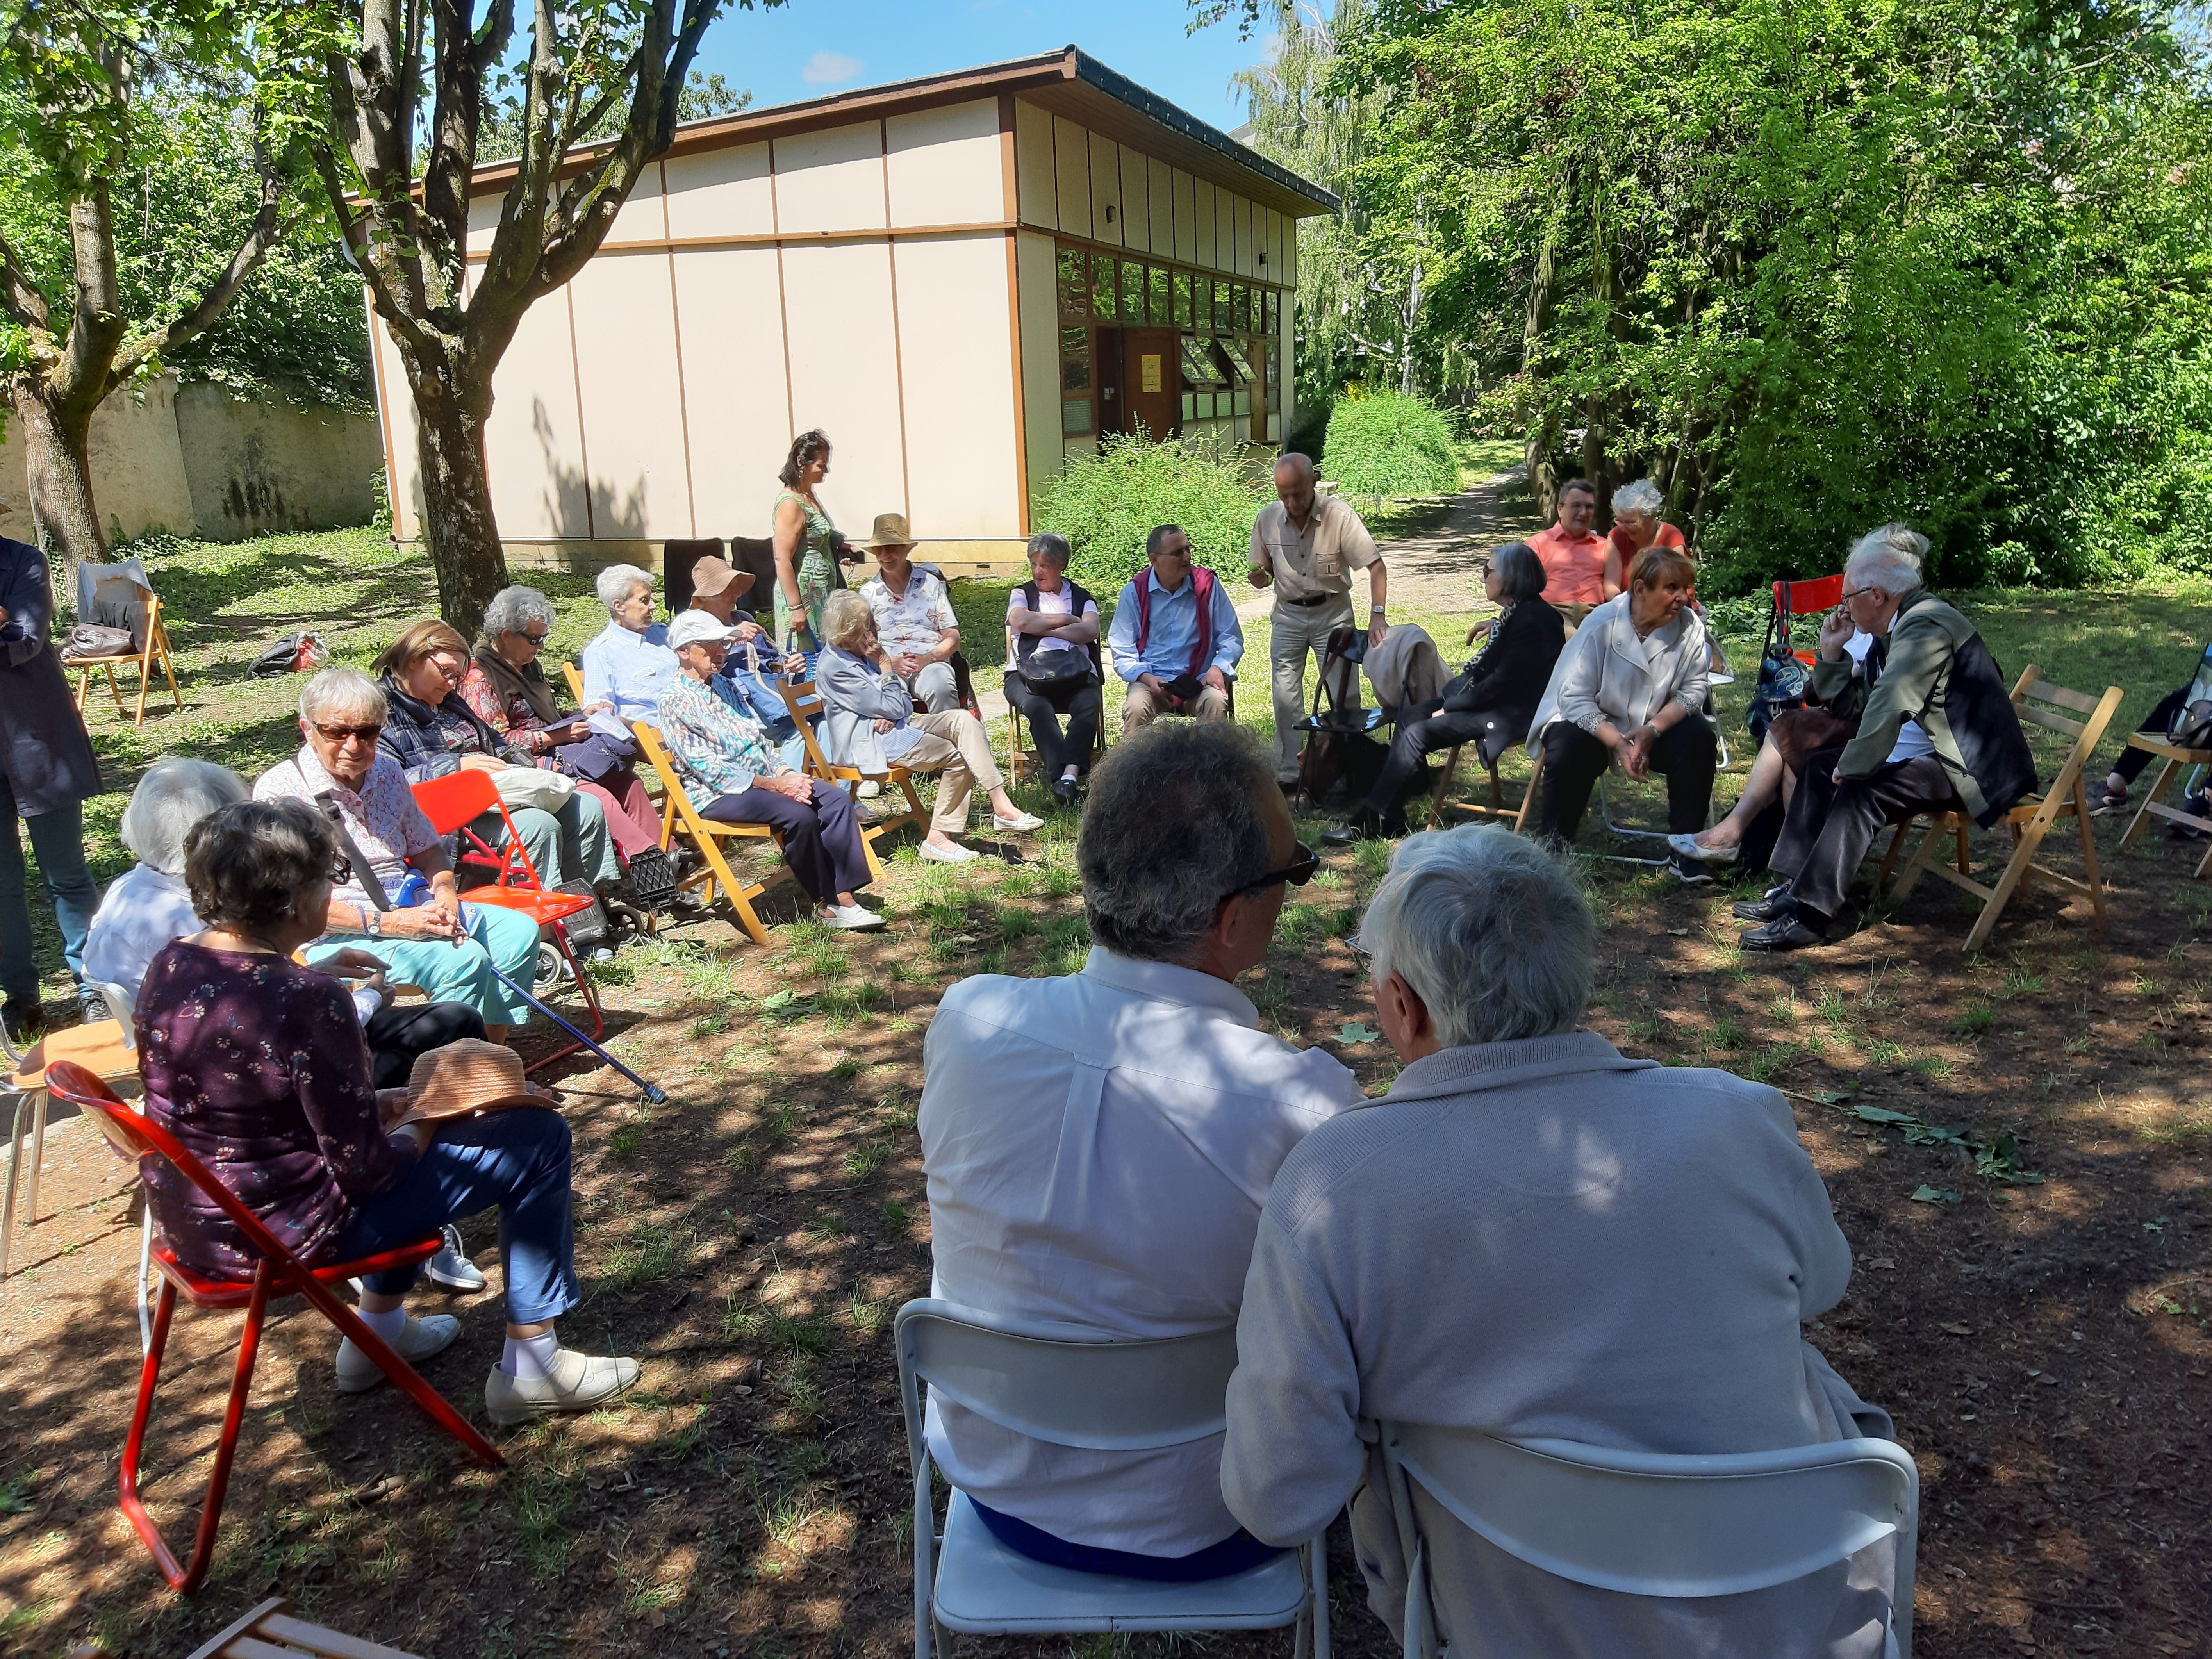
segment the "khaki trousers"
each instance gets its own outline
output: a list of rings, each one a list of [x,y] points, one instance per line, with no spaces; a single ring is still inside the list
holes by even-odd
[[[931,829],[950,835],[962,833],[967,825],[972,793],[978,786],[987,793],[1002,787],[1004,780],[992,757],[981,722],[963,708],[914,715],[909,724],[926,734],[897,760],[914,774],[941,770]]]
[[[1130,682],[1121,715],[1124,732],[1146,726],[1160,715],[1174,713],[1167,698],[1155,696],[1140,682]],[[1229,710],[1229,700],[1226,693],[1205,685],[1190,711],[1199,721],[1214,721],[1226,719]]]
[[[1309,606],[1276,602],[1270,616],[1273,701],[1279,782],[1295,782],[1298,777],[1299,757],[1304,734],[1297,726],[1310,712],[1304,693],[1305,658],[1310,649],[1317,659],[1323,658],[1329,634],[1338,628],[1353,625],[1354,612],[1348,592],[1330,603]],[[1339,685],[1340,696],[1346,696],[1349,688]]]

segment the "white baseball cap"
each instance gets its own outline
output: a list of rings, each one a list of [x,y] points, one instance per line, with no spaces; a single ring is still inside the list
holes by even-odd
[[[672,650],[685,645],[708,642],[726,642],[738,632],[735,627],[722,623],[706,611],[688,608],[669,623],[665,642]]]

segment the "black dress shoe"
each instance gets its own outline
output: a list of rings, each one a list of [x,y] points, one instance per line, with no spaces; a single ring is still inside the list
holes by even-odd
[[[1322,837],[1325,844],[1334,847],[1347,846],[1362,840],[1372,839],[1391,833],[1383,815],[1363,808],[1355,811],[1346,823],[1325,832]]]
[[[1778,917],[1741,935],[1739,943],[1743,950],[1760,951],[1788,951],[1825,943],[1824,935],[1806,925],[1795,913]]]
[[[0,1008],[0,1020],[10,1042],[26,1048],[46,1035],[46,1024],[42,1006],[37,1003],[10,1002]]]
[[[1793,915],[1795,908],[1788,897],[1788,885],[1784,884],[1770,888],[1759,899],[1738,902],[1733,907],[1733,915],[1738,919],[1759,923],[1770,922],[1786,915]]]
[[[1063,776],[1054,781],[1050,787],[1050,792],[1054,800],[1065,806],[1072,806],[1077,802],[1078,785],[1076,779]]]

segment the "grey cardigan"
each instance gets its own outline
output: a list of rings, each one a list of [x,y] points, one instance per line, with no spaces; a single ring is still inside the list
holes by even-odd
[[[903,681],[896,674],[836,647],[823,650],[816,664],[816,684],[822,701],[823,716],[818,737],[825,758],[834,765],[850,766],[870,776],[887,774],[890,763],[872,721],[883,718],[904,725],[912,719],[915,703]]]
[[[1750,1451],[1891,1432],[1887,1415],[1865,1405],[1802,1339],[1800,1328],[1843,1297],[1851,1255],[1781,1094],[1722,1073],[1625,1059],[1599,1036],[1577,1034],[1446,1050],[1407,1066],[1387,1097],[1322,1124],[1285,1161],[1264,1206],[1238,1326],[1239,1364],[1230,1383],[1221,1483],[1228,1508],[1261,1540],[1288,1544],[1313,1535],[1347,1499],[1371,1605],[1401,1638],[1409,1542],[1399,1538],[1375,1449],[1376,1421],[1392,1419],[1671,1453]],[[1879,1656],[1887,1579],[1886,1545],[1831,1571],[1761,1592],[1686,1601],[1645,1601],[1555,1580],[1490,1545],[1416,1492],[1438,1633],[1457,1655]]]

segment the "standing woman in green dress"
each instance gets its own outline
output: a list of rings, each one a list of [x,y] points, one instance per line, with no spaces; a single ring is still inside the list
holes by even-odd
[[[831,444],[818,428],[801,434],[795,439],[780,477],[786,488],[775,500],[772,544],[776,573],[775,617],[778,642],[784,651],[817,652],[821,648],[823,607],[836,584],[835,526],[814,493],[830,469]]]

